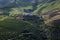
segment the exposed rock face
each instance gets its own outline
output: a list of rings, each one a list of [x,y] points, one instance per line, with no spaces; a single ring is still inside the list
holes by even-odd
[[[46,13],[42,15],[43,19],[44,19],[46,24],[49,24],[55,22],[56,19],[58,23],[57,24],[59,23],[58,20],[60,21],[60,9],[58,7],[57,9],[53,9],[53,10]]]
[[[46,19],[48,19],[53,17],[57,15],[60,15],[60,9],[59,8],[55,8],[57,9],[54,9],[48,12],[43,14],[42,16],[43,18],[50,17]]]

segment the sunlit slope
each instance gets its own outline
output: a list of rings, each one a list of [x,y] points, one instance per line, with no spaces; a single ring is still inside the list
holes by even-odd
[[[58,0],[48,3],[47,2],[43,3],[42,3],[39,5],[38,6],[37,10],[36,10],[32,13],[41,13],[39,12],[44,13],[45,13],[52,10],[56,8],[60,8],[60,0]]]

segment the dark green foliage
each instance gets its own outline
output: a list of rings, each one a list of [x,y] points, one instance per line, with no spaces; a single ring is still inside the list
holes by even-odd
[[[8,18],[2,21],[0,21],[0,40],[4,40],[5,39],[6,40],[10,39],[10,40],[51,40],[52,39],[52,40],[57,40],[58,39],[59,40],[60,38],[59,37],[60,37],[59,35],[60,35],[60,28],[59,27],[53,26],[53,27],[51,26],[51,27],[50,26],[46,26],[43,21],[42,19],[40,19],[39,18],[36,20],[32,18],[32,20],[31,20],[27,18],[27,19],[26,18],[24,20],[12,19],[11,18]],[[37,24],[36,21],[37,21]],[[38,19],[39,19],[39,20]]]
[[[60,38],[60,27],[56,26],[50,26],[49,28],[50,32],[49,30],[50,35],[49,33],[50,39],[51,40],[60,40],[59,36]],[[48,36],[48,35],[47,34],[47,36]]]
[[[23,16],[25,21],[27,21],[36,26],[38,26],[42,24],[43,23],[43,19],[40,17],[36,15],[30,14],[32,15],[25,15]]]
[[[5,19],[5,20],[0,22],[0,27],[1,27],[7,31],[9,30],[10,31],[17,31],[21,30],[22,32],[23,29],[27,29],[28,28],[29,30],[29,26],[31,29],[32,25],[29,24],[22,20],[12,19]]]
[[[10,11],[11,11],[11,8],[7,8],[9,7],[0,9],[1,11],[2,9],[2,13],[0,15],[4,15],[8,16]]]
[[[53,25],[59,27],[60,25],[60,19],[58,20],[54,20],[53,24],[55,24]]]
[[[39,23],[37,23],[39,22],[35,23],[36,19],[35,21],[33,20],[27,20],[29,19],[25,20],[21,20],[6,18],[8,19],[6,19],[2,21],[0,21],[0,29],[1,27],[0,32],[0,40],[5,40],[3,39],[8,40],[8,39],[15,40],[46,40],[48,38],[43,36],[45,36],[44,32],[42,35],[43,30],[38,27]],[[33,21],[34,21],[34,22],[33,23]]]

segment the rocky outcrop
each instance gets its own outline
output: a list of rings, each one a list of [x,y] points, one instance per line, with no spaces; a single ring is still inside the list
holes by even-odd
[[[45,20],[45,24],[50,24],[54,22],[56,21],[54,20],[59,20],[60,22],[60,9],[58,7],[57,9],[53,9],[53,10],[46,13],[42,15],[43,19]],[[58,23],[59,23],[59,22],[58,21]]]

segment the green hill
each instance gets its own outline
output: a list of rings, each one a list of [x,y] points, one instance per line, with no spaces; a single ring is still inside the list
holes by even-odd
[[[38,27],[36,26],[38,26],[43,22],[39,22],[40,21],[42,20],[39,20],[37,18],[37,20],[29,20],[25,19],[27,20],[19,19],[14,19],[16,18],[5,16],[7,17],[4,17],[0,18],[0,31],[3,31],[1,32],[6,31],[17,31],[17,33],[20,29],[22,31],[23,30],[32,30],[36,28]],[[38,21],[37,23],[36,21],[38,20]],[[32,28],[33,29],[31,29],[31,28]]]
[[[60,8],[60,0],[55,0],[55,1],[42,3],[38,5],[38,8],[32,13],[36,13],[34,14],[39,13],[45,13],[52,10],[56,8]]]
[[[16,32],[20,31],[19,32],[26,29],[29,29],[34,26],[22,20],[12,19],[8,17],[6,18],[2,20],[0,20],[0,31],[4,32],[4,31],[8,32],[6,31],[11,31],[9,32],[14,31],[18,31]]]

